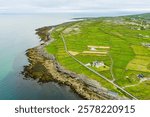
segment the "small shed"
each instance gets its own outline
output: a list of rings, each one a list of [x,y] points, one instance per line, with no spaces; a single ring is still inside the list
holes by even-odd
[[[91,51],[95,51],[97,49],[93,47],[90,48]]]
[[[144,78],[144,75],[142,74],[138,74],[137,77],[141,79],[142,78]]]

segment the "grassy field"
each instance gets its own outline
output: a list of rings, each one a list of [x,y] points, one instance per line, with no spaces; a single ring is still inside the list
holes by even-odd
[[[148,18],[146,14],[145,24],[141,24],[141,20],[145,20],[144,19],[145,14],[141,19],[137,16],[132,16],[107,18],[103,18],[87,19],[85,20],[62,24],[58,26],[53,30],[51,35],[56,40],[45,48],[50,53],[54,54],[59,62],[63,66],[67,69],[75,72],[79,74],[83,74],[89,77],[98,81],[102,86],[107,88],[111,91],[117,92],[121,95],[124,94],[111,84],[106,81],[93,73],[72,59],[65,51],[63,42],[61,38],[61,34],[63,34],[67,45],[68,51],[75,52],[74,56],[79,60],[85,64],[90,63],[94,61],[103,61],[106,67],[100,67],[98,68],[90,66],[95,70],[101,74],[107,77],[108,79],[113,80],[112,74],[113,72],[115,78],[114,83],[122,87],[130,85],[134,85],[136,86],[129,87],[124,89],[135,96],[139,99],[150,99],[150,80],[147,80],[138,85],[135,84],[139,83],[141,79],[137,77],[139,74],[143,74],[145,79],[146,78],[150,77],[150,51],[149,47],[144,47],[141,43],[150,43],[150,37],[145,37],[145,35],[150,35],[149,30],[150,32],[150,26]],[[110,48],[95,48],[94,52],[98,52],[96,54],[92,54],[93,50],[90,50],[89,45],[92,46],[108,47]],[[102,52],[107,52],[104,54],[100,53]],[[88,51],[90,53],[83,53]],[[112,66],[112,72],[110,71]]]

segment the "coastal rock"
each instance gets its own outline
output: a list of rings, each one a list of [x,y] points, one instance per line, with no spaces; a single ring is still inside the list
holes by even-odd
[[[55,57],[52,55],[47,53],[44,48],[45,46],[53,41],[53,39],[50,40],[41,45],[31,49],[28,49],[26,54],[30,63],[27,67],[26,65],[23,73],[26,77],[30,77],[34,79],[37,79],[38,81],[43,83],[51,81],[55,81],[69,86],[76,92],[84,98],[86,99],[95,100],[114,99],[121,99],[121,98],[117,96],[113,96],[108,93],[107,89],[103,88],[97,81],[91,79],[84,75],[79,75],[75,73],[65,69],[57,62]],[[47,30],[49,32],[47,29],[43,28],[45,29],[38,29],[41,30]],[[48,33],[49,34],[49,38],[50,36],[50,34]]]

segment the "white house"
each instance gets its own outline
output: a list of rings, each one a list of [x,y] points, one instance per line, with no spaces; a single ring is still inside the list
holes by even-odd
[[[92,66],[97,68],[105,66],[104,62],[102,60],[101,62],[97,61],[93,61]]]
[[[95,51],[96,49],[93,47],[90,48],[91,51]]]

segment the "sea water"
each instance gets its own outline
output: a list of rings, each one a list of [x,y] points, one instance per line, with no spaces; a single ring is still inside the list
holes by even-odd
[[[61,15],[49,14],[32,14],[28,15],[16,14],[8,14],[6,15],[0,15],[0,99],[44,99],[81,99],[78,95],[71,90],[68,86],[60,85],[57,83],[52,82],[43,84],[40,84],[33,80],[25,80],[23,74],[22,76],[21,71],[23,71],[23,66],[29,64],[26,56],[25,55],[27,49],[34,47],[40,44],[40,40],[39,40],[37,35],[35,35],[35,29],[38,28],[45,26],[54,25],[69,21],[70,21],[71,17],[67,15]]]
[[[53,13],[49,14],[0,14],[0,99],[12,99],[16,100],[29,99],[62,99],[83,99],[75,93],[67,86],[62,85],[53,82],[42,84],[37,83],[37,81],[33,80],[25,80],[23,74],[22,76],[21,71],[23,71],[23,66],[29,64],[26,56],[25,55],[27,49],[34,47],[40,44],[40,42],[37,35],[35,35],[35,29],[38,28],[45,26],[56,25],[65,22],[71,21],[72,18],[91,17],[109,16],[124,15],[124,13],[70,13],[64,13],[66,14],[58,13]]]

